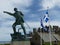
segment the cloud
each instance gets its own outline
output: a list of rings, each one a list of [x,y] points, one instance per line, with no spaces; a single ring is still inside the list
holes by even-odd
[[[59,3],[60,5],[60,0],[42,0],[42,5],[43,9],[47,9],[48,6],[50,9],[56,6],[59,6],[60,7]]]
[[[31,5],[32,4],[32,0],[0,0],[0,11],[1,9],[0,14],[2,11],[2,14],[4,10],[11,11],[13,11],[13,7],[14,9],[15,5],[12,4],[18,4],[15,6],[19,5],[20,7],[24,6],[22,7],[26,6],[26,7]]]
[[[12,27],[8,27],[6,26],[4,27],[0,27],[0,35],[2,35],[0,38],[0,40],[6,41],[10,41],[11,39],[11,38],[10,34],[13,33]],[[37,28],[37,30],[40,26],[41,28],[40,23],[41,22],[25,22],[30,26],[28,27],[24,22],[25,29],[26,27],[26,32],[29,33],[29,31],[33,31],[33,28]],[[50,25],[53,25],[51,26],[55,25],[60,27],[60,24],[59,26],[60,22],[58,21],[50,21]],[[49,23],[45,23],[44,21],[44,25],[49,25]],[[20,31],[23,35],[23,30],[22,29]],[[6,24],[8,25],[9,24],[13,24],[11,22],[9,23]],[[17,28],[21,26],[17,26],[16,28]],[[8,36],[8,40],[7,38]],[[29,27],[30,27],[30,28],[29,29]],[[3,37],[3,38],[2,39],[2,37]]]
[[[1,37],[0,35],[0,41],[7,41],[11,39],[10,34],[11,33],[13,33],[13,31],[12,27],[11,27],[14,22],[15,21],[11,21],[15,19],[11,16],[7,14],[4,14],[3,11],[6,11],[14,13],[13,8],[16,7],[17,7],[17,9],[19,4],[19,7],[22,11],[23,10],[24,13],[29,11],[30,10],[26,10],[25,7],[27,7],[31,5],[31,0],[0,0],[0,33]],[[19,31],[24,32],[22,30]],[[15,4],[17,5],[14,5]]]
[[[7,26],[12,24],[12,22],[8,22],[10,21],[6,22],[3,24],[5,26],[1,27],[0,28],[0,35],[3,35],[0,37],[0,41],[10,41],[11,39],[11,38],[10,34],[14,32],[13,31],[12,27],[7,27]],[[40,25],[39,22],[26,22],[29,26],[29,27],[24,23],[24,25],[26,29],[26,33],[29,33],[29,31],[33,31],[33,28],[37,28],[41,26]],[[23,34],[23,30],[21,28],[20,32]],[[15,27],[17,28],[21,27],[19,26]],[[29,28],[30,26],[30,29]],[[7,38],[8,38],[8,39],[7,40]]]
[[[9,18],[10,17],[11,19],[11,16],[8,15],[3,13],[3,11],[13,12],[11,13],[15,12],[13,10],[14,7],[16,7],[20,10],[21,9],[24,13],[29,11],[30,10],[26,10],[25,7],[29,7],[32,3],[32,0],[0,0],[0,17],[5,18]],[[3,16],[2,17],[2,15],[3,15]]]
[[[32,0],[11,0],[12,2],[13,3],[14,3],[20,6],[20,7],[24,6],[22,7],[27,7],[31,5],[32,4]]]
[[[0,34],[1,36],[0,37],[0,41],[11,41],[11,37],[10,34]]]
[[[51,25],[55,25],[60,27],[60,21],[51,21],[50,23]]]
[[[14,20],[15,18],[13,18],[12,16],[10,16],[8,14],[5,14],[3,12],[5,10],[5,11],[8,11],[13,13],[14,11],[13,10],[14,7],[17,7],[18,8],[18,10],[21,10],[24,13],[28,25],[29,25],[29,27],[24,23],[24,26],[25,26],[27,34],[28,32],[33,30],[33,28],[37,28],[42,26],[40,26],[40,16],[37,15],[41,15],[42,18],[42,15],[44,15],[44,14],[40,14],[41,12],[38,12],[37,11],[33,13],[33,9],[30,7],[29,6],[32,5],[32,0],[0,0],[0,35],[3,35],[0,37],[1,40],[10,40],[11,38],[10,38],[10,33],[13,33],[13,30],[12,27],[11,27],[14,22]],[[42,0],[42,6],[44,10],[43,11],[46,9],[47,6],[49,6],[49,7],[51,9],[51,8],[54,8],[56,6],[60,7],[59,3],[60,4],[60,1],[59,0]],[[58,16],[56,16],[56,15],[60,14],[58,11],[58,10],[56,11],[56,10],[53,10],[53,11],[49,12],[49,15],[51,15],[53,19],[53,16],[55,17],[55,16],[58,17]],[[59,24],[59,21],[53,21],[53,20],[50,22],[51,25],[57,25],[60,26]],[[17,30],[19,28],[19,26],[17,26]],[[23,32],[23,30],[20,30],[20,32]],[[33,6],[36,6],[36,5],[33,5]],[[32,9],[32,11],[29,10]],[[30,20],[29,20],[29,17],[30,17]],[[46,25],[46,23],[43,24]],[[29,8],[27,9],[28,6]],[[30,27],[31,29],[28,28]],[[32,21],[30,21],[32,19]],[[37,20],[39,21],[37,22]],[[8,36],[8,39],[7,39]],[[36,9],[38,9],[36,8]],[[28,16],[28,15],[30,15]],[[52,16],[52,15],[54,15]],[[55,18],[55,19],[57,19]],[[33,21],[33,20],[35,20]],[[2,37],[4,37],[2,38]],[[39,8],[40,9],[40,8]],[[41,10],[42,11],[42,10]],[[54,14],[53,13],[54,13]],[[39,19],[38,19],[39,18]],[[28,20],[28,21],[27,20]],[[30,22],[29,21],[30,21]],[[3,31],[4,31],[4,32]]]
[[[9,1],[7,0],[0,0],[0,13],[3,13],[4,9],[5,10],[9,11],[8,10],[10,11],[15,7],[11,5],[13,4]]]

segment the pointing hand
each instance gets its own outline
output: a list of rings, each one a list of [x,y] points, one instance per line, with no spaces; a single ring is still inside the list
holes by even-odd
[[[6,13],[6,11],[2,11],[5,13]]]

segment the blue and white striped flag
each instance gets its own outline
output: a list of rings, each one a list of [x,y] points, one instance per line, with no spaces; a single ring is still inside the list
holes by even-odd
[[[42,18],[41,20],[41,26],[46,32],[47,30],[43,24]]]
[[[47,22],[48,22],[49,18],[48,14],[48,10],[44,16],[44,21]]]
[[[41,27],[44,28],[44,26],[41,18]]]

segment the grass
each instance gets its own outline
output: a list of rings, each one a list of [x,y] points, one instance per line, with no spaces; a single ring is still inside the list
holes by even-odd
[[[45,45],[50,45],[50,43],[48,42],[46,42]],[[60,45],[60,43],[59,41],[57,45]],[[53,41],[52,44],[53,45],[54,45]]]
[[[50,43],[48,42],[46,42],[45,45],[50,45]],[[9,44],[0,44],[1,45],[11,45]],[[58,42],[58,45],[60,45],[60,42]],[[53,41],[52,44],[53,45],[54,45]]]

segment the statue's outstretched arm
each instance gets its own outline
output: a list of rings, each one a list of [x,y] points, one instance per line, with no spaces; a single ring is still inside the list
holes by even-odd
[[[11,13],[6,11],[2,11],[5,13],[9,14],[10,15],[14,15]]]

